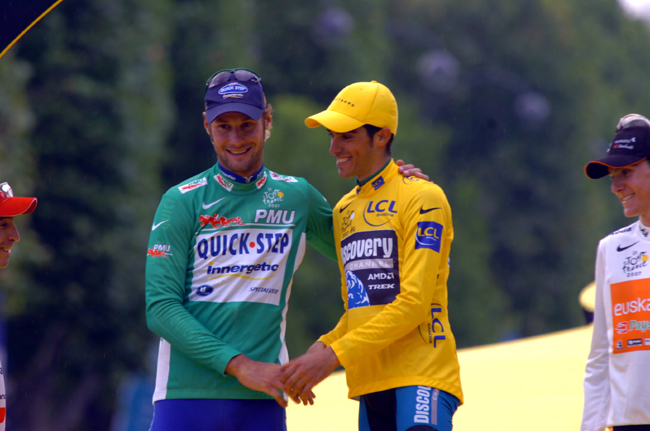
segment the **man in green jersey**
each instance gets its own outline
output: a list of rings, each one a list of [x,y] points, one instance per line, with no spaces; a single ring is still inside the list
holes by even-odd
[[[311,392],[312,388],[340,365],[345,366],[350,398],[360,398],[359,427],[360,431],[451,431],[453,415],[463,399],[454,337],[449,324],[447,297],[448,262],[453,233],[451,210],[442,188],[426,181],[398,175],[398,168],[391,158],[391,147],[398,125],[397,103],[389,89],[376,81],[351,84],[342,90],[326,110],[305,120],[307,127],[325,126],[330,136],[330,153],[335,157],[339,175],[344,178],[357,177],[357,186],[337,203],[332,213],[345,311],[335,329],[321,337],[304,355],[284,366],[285,390],[300,397]]]
[[[320,193],[303,179],[275,173],[264,167],[263,151],[272,123],[272,109],[266,100],[260,77],[246,68],[218,71],[206,83],[204,125],[217,155],[217,163],[211,168],[167,190],[154,217],[147,256],[146,275],[147,322],[150,329],[161,337],[154,397],[155,411],[151,431],[215,429],[285,430],[285,398],[282,392],[281,365],[289,361],[285,343],[286,317],[293,275],[302,259],[307,241],[325,255],[335,259],[331,207]],[[311,403],[311,394],[305,394],[302,401]]]

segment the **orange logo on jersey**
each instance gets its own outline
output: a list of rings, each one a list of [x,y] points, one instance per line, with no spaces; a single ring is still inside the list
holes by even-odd
[[[208,215],[199,217],[199,222],[202,228],[209,224],[218,229],[223,227],[227,227],[231,225],[245,225],[240,217],[228,218],[215,213],[213,216]]]
[[[165,252],[163,251],[148,249],[147,255],[155,258],[158,257],[162,257],[167,258],[167,256]]]
[[[614,331],[613,336],[613,353],[617,354],[640,350],[650,350],[650,279],[640,279],[611,284],[612,315]]]

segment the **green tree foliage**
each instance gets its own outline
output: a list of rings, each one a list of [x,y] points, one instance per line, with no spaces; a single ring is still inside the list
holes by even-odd
[[[39,199],[38,210],[33,214],[34,227],[45,250],[28,270],[34,282],[10,294],[20,296],[9,323],[10,378],[8,388],[18,388],[9,399],[10,428],[37,430],[71,430],[104,429],[97,424],[109,424],[116,382],[126,371],[143,366],[143,350],[149,337],[143,317],[143,277],[148,231],[160,192],[161,149],[166,140],[173,112],[170,98],[171,78],[165,47],[170,42],[168,1],[107,2],[89,1],[62,3],[17,49],[17,56],[31,64],[33,75],[26,89],[35,118],[30,145],[36,182],[34,193]]]
[[[422,104],[434,111],[428,115],[451,126],[454,131],[445,158],[443,178],[456,216],[458,239],[452,252],[455,275],[475,274],[487,281],[482,287],[496,285],[509,301],[508,319],[501,322],[527,336],[580,324],[580,311],[576,300],[579,290],[592,279],[593,258],[596,241],[613,229],[611,214],[621,210],[592,206],[606,190],[603,184],[592,184],[581,172],[588,158],[602,154],[618,118],[627,112],[645,109],[648,93],[639,90],[648,88],[648,59],[639,57],[640,50],[648,50],[648,29],[625,18],[615,2],[501,1],[497,3],[469,2],[458,8],[455,2],[439,2],[435,8],[424,2],[415,1],[395,7],[395,16],[411,24],[411,30],[399,35],[414,58],[430,50],[451,54],[457,62],[457,70],[450,67],[427,77],[444,85],[444,79],[456,79],[449,88],[430,86],[430,91],[417,93]],[[483,271],[477,271],[473,259],[464,260],[457,252],[482,253]],[[414,30],[423,35],[428,28],[435,44],[426,46],[422,37],[408,37]],[[478,236],[465,236],[483,224]],[[407,75],[411,83],[423,77]],[[458,291],[469,289],[464,281]],[[467,207],[472,215],[460,214]],[[471,217],[482,221],[463,221]],[[412,74],[417,68],[407,68]]]
[[[272,137],[266,144],[266,166],[279,173],[305,177],[334,204],[355,182],[338,178],[325,130],[305,128],[304,118],[325,108],[340,89],[355,81],[379,80],[394,91],[400,108],[400,125],[392,154],[422,168],[445,190],[452,207],[455,231],[449,286],[451,322],[460,346],[483,344],[514,335],[532,335],[582,324],[577,292],[593,278],[593,259],[597,240],[626,222],[605,181],[589,181],[582,172],[585,162],[604,153],[618,118],[631,111],[650,115],[650,42],[648,26],[625,17],[614,0],[512,0],[480,1],[370,0],[306,2],[295,0],[236,0],[231,2],[200,0],[84,0],[62,3],[0,61],[0,181],[10,180],[19,193],[39,196],[38,211],[18,222],[24,235],[10,269],[0,274],[0,283],[8,287],[4,307],[9,323],[9,420],[12,427],[28,430],[108,430],[117,385],[125,372],[144,369],[147,349],[155,339],[144,323],[143,279],[146,243],[155,208],[164,190],[211,166],[216,160],[202,121],[204,82],[215,70],[245,66],[261,73],[269,101],[275,109]],[[342,312],[338,267],[309,248],[292,288],[287,334],[291,356],[301,354],[319,335],[333,327]]]
[[[29,63],[15,59],[12,51],[5,55],[0,63],[0,182],[9,182],[17,196],[32,196],[37,179],[37,171],[34,161],[34,154],[29,143],[29,136],[34,123],[34,116],[26,94],[26,85],[32,74],[32,68]],[[21,312],[24,306],[24,297],[16,292],[26,290],[31,283],[31,276],[24,266],[39,261],[38,256],[44,252],[43,248],[39,247],[35,232],[28,228],[31,215],[15,219],[21,238],[20,247],[23,252],[14,254],[11,259],[12,271],[0,271],[0,285],[9,291],[2,295],[4,313],[10,315]]]

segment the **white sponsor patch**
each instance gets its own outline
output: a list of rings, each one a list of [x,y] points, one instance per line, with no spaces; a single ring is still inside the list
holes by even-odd
[[[187,184],[178,187],[180,191],[184,194],[190,191],[203,186],[207,185],[207,180],[205,177],[198,180],[193,181]]]
[[[199,235],[194,249],[194,257],[195,261],[191,294],[188,300],[224,303],[229,302],[252,302],[279,305],[288,257],[293,239],[291,229],[272,229],[255,228],[243,230],[216,231]]]
[[[278,174],[274,172],[270,171],[271,177],[271,179],[278,181],[293,182],[291,183],[298,182],[296,178],[292,176],[286,176]]]

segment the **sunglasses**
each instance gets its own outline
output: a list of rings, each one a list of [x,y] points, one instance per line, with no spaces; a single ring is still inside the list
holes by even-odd
[[[0,184],[0,202],[5,201],[6,199],[14,197],[13,191],[10,185],[6,182]]]
[[[620,119],[618,123],[616,128],[616,132],[630,127],[639,126],[645,126],[650,127],[650,120],[643,116],[638,114],[628,114]]]
[[[236,69],[224,69],[214,73],[206,82],[206,91],[210,88],[230,81],[233,75],[237,81],[244,82],[252,82],[261,84],[262,78],[253,71],[243,68],[238,68]]]

